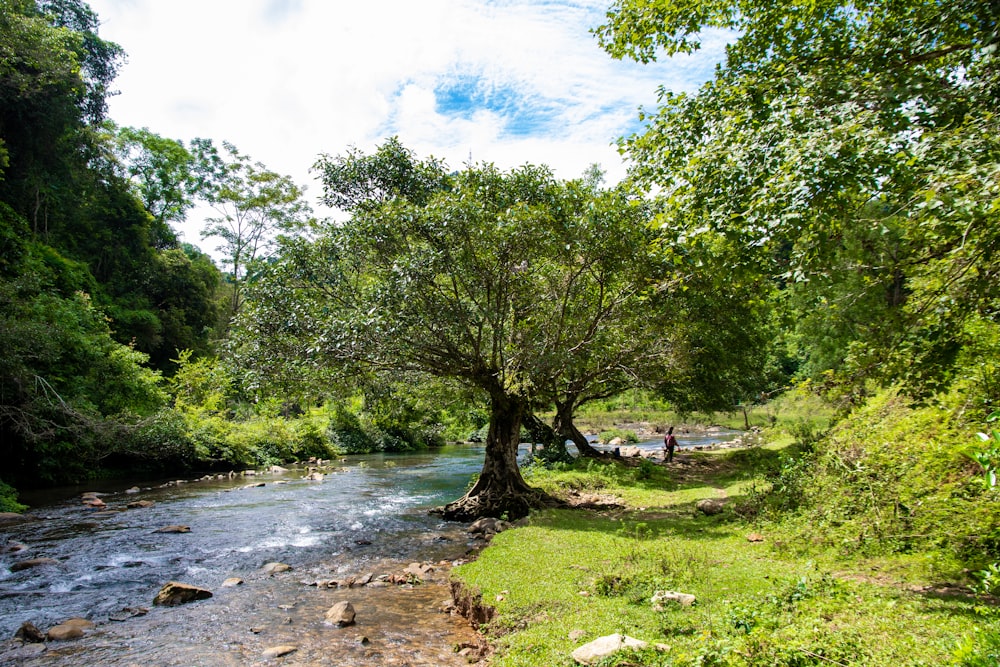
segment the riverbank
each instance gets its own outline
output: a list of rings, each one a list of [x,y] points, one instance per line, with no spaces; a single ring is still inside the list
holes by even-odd
[[[761,490],[757,461],[782,457],[785,447],[773,446],[722,452],[681,452],[670,467],[648,462],[585,462],[556,471],[528,470],[529,482],[578,506],[572,510],[549,511],[533,515],[525,526],[499,534],[477,560],[454,570],[453,579],[480,598],[490,620],[480,628],[496,650],[490,664],[495,667],[573,665],[572,651],[598,638],[619,633],[646,642],[646,648],[622,653],[600,665],[753,665],[977,665],[974,646],[985,629],[996,626],[998,615],[995,602],[949,582],[930,579],[919,554],[874,558],[850,557],[806,543],[780,523],[747,521]]]

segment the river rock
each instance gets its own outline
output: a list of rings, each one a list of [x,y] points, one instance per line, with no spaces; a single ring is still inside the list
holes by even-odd
[[[723,511],[725,504],[723,500],[711,498],[698,501],[696,505],[696,509],[704,514],[709,516],[718,514]]]
[[[612,439],[606,444],[613,447],[618,447],[624,444],[624,440],[620,437],[616,437]]]
[[[325,615],[325,619],[327,623],[334,624],[340,627],[348,626],[354,624],[356,613],[352,604],[348,601],[342,601],[337,603],[328,610]]]
[[[26,549],[28,549],[26,545],[22,543],[14,541],[9,541],[0,547],[0,554],[9,553],[17,553]]]
[[[153,605],[170,606],[174,606],[190,602],[209,598],[213,595],[211,591],[191,585],[172,581],[163,586],[153,601]]]
[[[310,481],[323,481],[325,477],[323,473],[317,472],[311,472],[303,478]]]
[[[61,564],[56,559],[42,557],[38,558],[29,559],[15,563],[10,568],[11,572],[16,572],[36,567],[47,565],[57,565]]]
[[[428,575],[434,571],[434,567],[428,564],[414,563],[410,563],[404,571],[405,574],[410,575],[419,579],[425,579]]]
[[[641,456],[641,451],[639,447],[635,446],[626,446],[620,448],[620,455],[623,457],[637,457]]]
[[[692,606],[697,599],[694,595],[671,591],[656,591],[650,600],[654,606],[661,606],[663,602],[676,602],[683,606]]]
[[[135,494],[140,492],[140,488],[137,486],[133,486],[133,487],[126,489],[125,492],[127,494]]]
[[[11,523],[15,523],[27,520],[27,517],[21,514],[14,512],[0,512],[0,525],[5,524]]]
[[[487,536],[501,532],[511,527],[510,523],[491,517],[484,517],[477,520],[468,528],[468,532],[472,534],[480,534]]]
[[[35,625],[30,622],[23,622],[15,634],[15,638],[20,639],[25,642],[30,643],[39,643],[45,641],[45,634],[40,631]]]
[[[269,562],[262,567],[263,571],[268,574],[273,574],[287,571],[292,570],[292,567],[284,563],[276,562]]]
[[[288,469],[281,466],[276,465],[272,465],[268,469],[270,473],[281,473],[288,472]]]
[[[154,501],[146,500],[137,500],[139,501],[134,501],[127,504],[126,507],[131,509],[140,508],[147,508],[152,506],[156,503]]]
[[[634,648],[641,649],[647,646],[646,642],[620,634],[615,634],[599,638],[574,650],[571,655],[576,662],[585,665],[591,665],[625,648]]]
[[[106,507],[106,503],[98,497],[90,497],[82,500],[82,504],[89,507],[96,508],[102,508]]]
[[[298,646],[288,645],[278,645],[280,646],[269,647],[263,651],[263,657],[266,659],[274,658],[284,656],[292,653],[298,650]]]
[[[47,639],[51,641],[63,641],[77,639],[84,636],[86,632],[95,627],[94,623],[86,619],[78,618],[71,618],[49,629],[46,635]]]
[[[233,587],[238,586],[244,583],[244,579],[236,577],[231,577],[224,580],[221,585],[223,587]]]
[[[171,526],[166,526],[153,531],[153,533],[187,533],[191,531],[190,527],[185,525],[169,525]]]

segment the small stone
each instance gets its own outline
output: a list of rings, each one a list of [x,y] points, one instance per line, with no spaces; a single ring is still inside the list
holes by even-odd
[[[697,599],[694,595],[670,591],[656,591],[652,597],[651,601],[653,605],[658,605],[664,602],[670,601],[679,603],[682,606],[692,606]]]
[[[358,643],[362,645],[363,646],[367,646],[371,643],[370,639],[366,636],[360,635],[357,639]]]
[[[267,659],[285,656],[298,650],[298,646],[286,645],[278,645],[280,646],[269,647],[263,651],[263,657]]]
[[[696,505],[696,509],[704,514],[709,516],[718,514],[722,512],[724,508],[724,502],[719,499],[702,499]]]
[[[327,611],[325,615],[326,622],[342,627],[354,624],[356,614],[353,605],[348,601],[341,601],[336,604]]]
[[[139,501],[134,501],[127,504],[126,507],[131,509],[140,508],[147,508],[152,506],[155,504],[154,501],[146,500],[137,500]]]
[[[153,531],[153,533],[164,533],[173,534],[186,533],[191,532],[190,527],[185,525],[169,525],[171,526],[166,526]]]
[[[29,559],[15,563],[9,567],[11,572],[16,572],[36,567],[48,565],[60,565],[59,561],[51,558],[37,558]]]
[[[140,488],[136,486],[134,486],[130,488],[125,490],[126,495],[127,494],[135,494],[140,492]]]
[[[292,570],[292,567],[284,563],[278,562],[269,562],[262,567],[263,571],[268,574],[273,574]]]
[[[211,591],[191,585],[178,582],[168,582],[161,589],[154,600],[152,604],[164,606],[174,606],[190,602],[209,598],[213,595]]]
[[[224,580],[221,585],[223,587],[233,587],[238,586],[244,583],[244,579],[236,577],[231,577]]]
[[[765,540],[764,536],[758,533],[754,532],[747,535],[747,541],[754,543],[764,542]]]

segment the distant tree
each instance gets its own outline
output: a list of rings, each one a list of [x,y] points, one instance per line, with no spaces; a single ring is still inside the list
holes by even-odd
[[[1000,161],[1000,41],[1000,5],[987,0],[952,3],[924,0],[878,3],[822,2],[747,3],[697,1],[682,5],[646,0],[617,0],[596,34],[612,56],[643,61],[696,49],[707,29],[732,30],[734,37],[714,78],[692,95],[661,90],[659,107],[642,115],[646,129],[621,141],[635,181],[659,187],[664,202],[663,223],[683,232],[688,241],[717,233],[744,250],[717,267],[720,272],[755,266],[790,290],[800,323],[799,342],[813,371],[839,370],[843,380],[862,391],[867,381],[904,378],[916,391],[931,391],[948,376],[969,318],[995,319],[1000,301],[1000,237],[997,166]]]
[[[224,263],[230,268],[233,285],[232,314],[237,313],[242,305],[244,284],[250,267],[270,249],[279,234],[300,231],[311,222],[312,210],[303,198],[303,190],[289,178],[268,170],[265,166],[240,153],[233,144],[224,143],[222,155],[210,140],[196,139],[192,142],[198,196],[206,201],[219,215],[208,218],[201,238],[218,238],[221,244],[216,249],[225,255]]]
[[[192,171],[193,156],[180,141],[162,137],[145,128],[117,127],[110,123],[105,124],[112,133],[111,139],[118,163],[114,167],[130,184],[134,193],[153,217],[158,226],[182,222],[193,205],[194,176]]]

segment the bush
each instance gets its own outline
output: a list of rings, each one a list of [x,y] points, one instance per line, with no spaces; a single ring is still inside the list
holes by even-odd
[[[20,513],[28,508],[17,501],[18,492],[14,488],[0,480],[0,512],[15,512]]]

